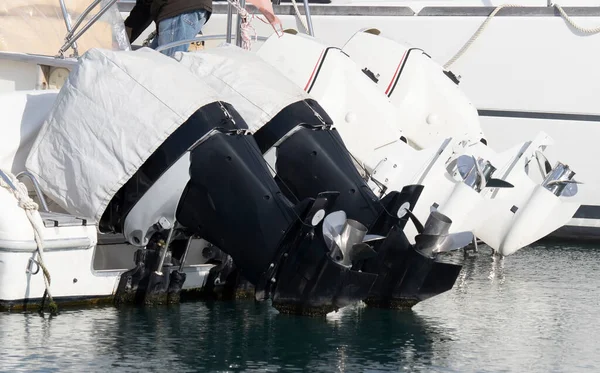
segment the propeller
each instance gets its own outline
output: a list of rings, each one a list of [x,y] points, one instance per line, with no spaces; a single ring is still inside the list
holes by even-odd
[[[345,211],[337,211],[327,215],[323,221],[323,235],[331,257],[340,264],[349,267],[356,261],[370,258],[377,255],[375,251],[367,242],[374,242],[385,238],[384,236],[376,235],[367,235],[367,228],[361,223],[355,220],[347,219]]]
[[[574,196],[578,190],[577,185],[584,183],[574,180],[575,172],[571,170],[569,166],[557,161],[556,165],[547,175],[541,185],[557,196]]]
[[[436,254],[453,251],[464,247],[472,242],[474,237],[472,232],[461,232],[450,234],[448,232],[452,222],[450,218],[434,209],[430,214],[421,233],[415,237],[416,249],[424,255],[433,257]]]
[[[477,191],[481,191],[484,188],[512,188],[514,185],[504,180],[493,178],[490,176],[497,170],[490,161],[479,158],[477,159],[471,155],[462,155],[457,158],[457,169],[462,178],[464,183]]]

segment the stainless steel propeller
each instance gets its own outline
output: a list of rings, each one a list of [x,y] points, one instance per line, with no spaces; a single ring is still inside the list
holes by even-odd
[[[472,242],[474,237],[472,232],[461,232],[449,234],[449,229],[452,223],[451,219],[437,210],[433,210],[430,214],[421,232],[415,238],[416,247],[418,251],[427,256],[434,257],[439,253],[448,252],[462,248]]]
[[[327,215],[323,221],[323,235],[326,243],[329,249],[329,253],[332,258],[344,266],[351,266],[353,262],[366,259],[376,255],[376,253],[368,243],[386,238],[378,235],[367,235],[367,228],[361,223],[355,220],[347,219],[346,215],[344,211],[337,211]]]
[[[557,196],[572,196],[576,194],[578,190],[577,185],[584,183],[574,180],[575,172],[571,170],[569,166],[559,162],[557,162],[554,168],[552,168],[545,178],[541,185]]]
[[[478,192],[487,187],[490,188],[511,188],[515,186],[504,180],[493,178],[492,175],[496,170],[490,161],[479,158],[478,160],[474,156],[462,155],[457,158],[457,169],[463,180],[463,182]]]

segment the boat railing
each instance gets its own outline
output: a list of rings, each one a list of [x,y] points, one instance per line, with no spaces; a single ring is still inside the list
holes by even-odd
[[[72,23],[64,0],[59,0],[67,32],[63,46],[59,50],[58,55],[62,58],[67,50],[72,47],[74,53],[73,57],[78,57],[79,53],[77,45],[77,40],[101,17],[118,1],[116,0],[94,0],[79,16],[72,25]],[[242,46],[242,27],[243,17],[238,12],[236,23],[236,32],[232,33],[234,5],[228,0],[227,25],[226,35],[204,35],[194,38],[170,43],[159,47],[156,51],[161,51],[169,48],[201,41],[225,39],[227,43],[231,43],[234,36],[236,46]],[[314,33],[308,0],[303,0],[308,30],[307,31],[309,35],[314,36]],[[103,2],[107,2],[86,24],[82,26],[84,20],[94,8]],[[241,7],[245,7],[246,0],[238,0]],[[268,38],[259,35],[256,39],[262,41]],[[275,0],[274,3],[279,5],[279,0]],[[297,14],[298,18],[302,15]],[[81,25],[81,29],[77,31]]]
[[[198,42],[212,40],[220,40],[222,39],[227,40],[233,38],[236,34],[230,35],[221,34],[217,35],[205,35],[197,37],[190,39],[182,40],[162,45],[154,49],[159,52],[164,50],[182,45]],[[264,41],[269,38],[262,36],[258,36],[256,40]]]
[[[43,212],[49,212],[48,206],[45,200],[45,198],[37,181],[34,175],[27,171],[23,171],[15,176],[16,180],[19,181],[24,177],[28,177],[32,182],[37,196],[42,206]],[[4,171],[0,170],[0,177],[9,188],[18,193],[18,189],[11,179]]]
[[[104,0],[106,3],[86,24],[81,27],[81,30],[77,31],[78,27],[82,25],[84,20],[94,8],[103,2],[103,0],[94,0],[80,15],[75,21],[73,27],[71,24],[71,20],[66,7],[65,0],[59,0],[63,16],[67,30],[67,33],[65,37],[65,42],[58,52],[59,56],[63,57],[65,52],[70,48],[73,48],[74,53],[74,57],[78,57],[78,51],[76,41],[99,19],[118,1],[116,0]]]
[[[16,175],[17,180],[21,181],[20,180],[24,177],[25,177],[29,178],[33,185],[36,194],[41,205],[43,211],[46,212],[50,212],[43,193],[36,178],[35,177],[31,172],[27,171],[22,171]]]

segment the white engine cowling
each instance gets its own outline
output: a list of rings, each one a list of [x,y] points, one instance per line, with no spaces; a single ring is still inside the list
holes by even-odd
[[[485,137],[480,124],[477,110],[451,77],[445,74],[441,66],[431,59],[423,50],[403,45],[392,40],[378,36],[371,32],[358,32],[341,48],[357,65],[361,69],[377,77],[376,87],[389,98],[403,120],[399,123],[411,144],[417,148],[429,147],[448,137],[454,137],[473,142],[479,141]]]

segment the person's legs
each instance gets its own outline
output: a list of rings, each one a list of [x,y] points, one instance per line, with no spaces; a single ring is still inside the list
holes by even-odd
[[[199,32],[200,33],[208,17],[207,11],[201,10],[182,14],[178,16],[163,20],[159,23],[157,40],[157,46],[160,46],[177,41],[195,38]],[[174,53],[178,51],[187,51],[189,47],[189,44],[179,46],[160,51],[167,56],[173,57]]]

